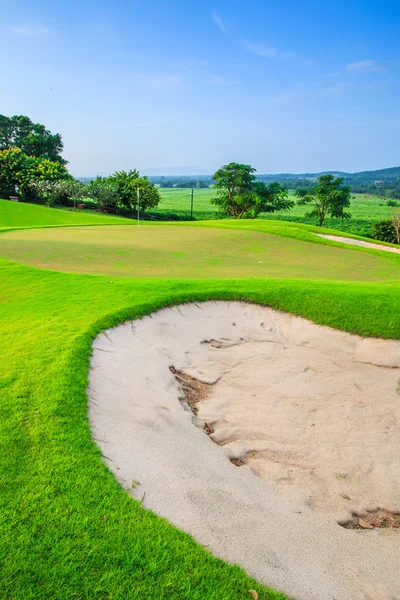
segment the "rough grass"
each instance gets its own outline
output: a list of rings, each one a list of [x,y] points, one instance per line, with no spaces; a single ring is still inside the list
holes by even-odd
[[[98,332],[125,320],[139,317],[165,305],[194,300],[219,299],[238,299],[261,303],[311,319],[315,322],[362,335],[400,339],[400,283],[347,283],[290,279],[186,280],[114,278],[44,271],[0,259],[0,333],[2,344],[0,369],[0,597],[10,599],[69,599],[246,600],[250,589],[258,590],[260,600],[284,598],[253,581],[240,569],[214,558],[191,538],[142,507],[140,503],[125,493],[102,461],[99,449],[92,441],[88,422],[86,389],[91,343]],[[315,244],[313,251],[317,252],[324,246]]]
[[[206,227],[175,225],[145,224],[139,230],[136,226],[126,227],[71,227],[59,229],[44,229],[11,231],[0,236],[0,253],[7,258],[30,265],[55,270],[114,276],[194,278],[278,277],[293,277],[350,281],[381,281],[398,279],[400,271],[400,256],[388,255],[384,251],[360,252],[355,248],[342,244],[320,243],[317,250],[316,243],[321,240],[309,229],[260,220],[237,223],[232,221],[206,221]]]

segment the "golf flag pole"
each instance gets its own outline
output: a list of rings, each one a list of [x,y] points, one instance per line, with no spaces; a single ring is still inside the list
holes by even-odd
[[[140,191],[138,187],[137,189],[137,212],[138,230],[140,227]]]

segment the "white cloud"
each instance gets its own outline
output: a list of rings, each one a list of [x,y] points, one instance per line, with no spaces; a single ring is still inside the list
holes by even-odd
[[[226,33],[224,34],[228,33],[226,28],[222,19],[216,11],[213,11],[211,15],[212,18],[221,32]]]
[[[45,26],[41,25],[34,25],[30,26],[13,26],[10,31],[15,35],[26,37],[38,37],[44,35],[48,35],[49,31]]]
[[[363,60],[361,61],[355,62],[345,65],[345,70],[351,72],[361,73],[365,73],[377,71],[383,71],[383,66],[379,64],[376,60]]]

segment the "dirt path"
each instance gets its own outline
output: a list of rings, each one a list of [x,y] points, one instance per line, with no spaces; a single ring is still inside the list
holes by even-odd
[[[400,254],[400,249],[390,247],[377,243],[367,242],[351,238],[339,236],[324,234],[314,234],[322,238],[343,243],[351,245],[359,246],[369,248],[381,250],[394,253]]]

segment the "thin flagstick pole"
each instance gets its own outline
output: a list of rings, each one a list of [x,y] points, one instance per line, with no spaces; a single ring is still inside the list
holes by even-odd
[[[137,212],[138,230],[140,227],[140,191],[138,187],[137,189]]]

